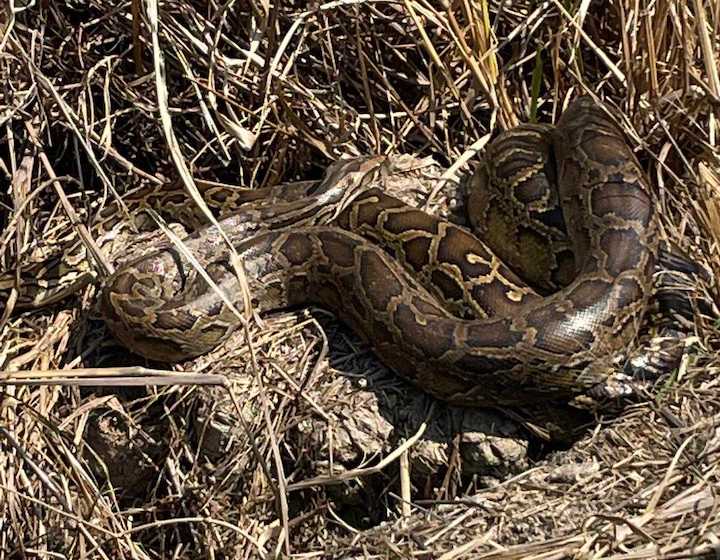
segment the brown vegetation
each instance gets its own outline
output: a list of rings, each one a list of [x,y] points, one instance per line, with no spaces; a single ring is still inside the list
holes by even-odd
[[[712,303],[682,322],[687,350],[680,369],[662,378],[651,395],[614,415],[597,415],[585,433],[564,450],[523,434],[532,425],[522,413],[462,411],[434,403],[387,372],[358,340],[322,312],[284,312],[251,326],[224,347],[175,371],[146,370],[111,340],[92,309],[96,287],[89,287],[49,308],[20,310],[13,290],[0,317],[0,366],[6,379],[0,406],[0,558],[250,558],[271,556],[369,558],[715,558],[720,552],[720,322]],[[15,271],[19,256],[54,248],[73,230],[95,245],[86,220],[100,205],[133,188],[162,183],[226,184],[252,188],[317,177],[338,156],[379,153],[427,156],[408,196],[425,201],[442,175],[445,198],[452,200],[491,134],[522,121],[554,122],[569,99],[586,92],[612,107],[656,189],[664,234],[695,259],[711,279],[688,288],[692,298],[718,301],[716,275],[720,273],[720,83],[720,0],[453,0],[341,0],[325,2],[246,0],[221,4],[180,0],[36,2],[9,4],[0,16],[0,225],[0,271]]]

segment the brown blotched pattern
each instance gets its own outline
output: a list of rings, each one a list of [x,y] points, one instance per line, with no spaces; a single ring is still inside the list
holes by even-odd
[[[644,311],[656,256],[656,220],[653,201],[644,175],[616,124],[589,98],[579,98],[568,107],[556,127],[528,126],[501,135],[488,151],[492,161],[479,171],[475,183],[486,191],[473,195],[474,221],[484,230],[496,233],[504,228],[519,236],[509,245],[509,265],[528,270],[527,258],[513,249],[538,239],[550,240],[552,255],[546,263],[563,274],[543,272],[530,279],[543,290],[563,286],[553,294],[542,298],[496,257],[499,237],[491,243],[495,252],[463,229],[400,203],[379,189],[353,190],[339,214],[322,223],[297,207],[297,228],[257,227],[260,233],[248,239],[248,228],[232,236],[236,251],[243,257],[255,308],[265,311],[289,305],[313,303],[327,307],[366,338],[386,364],[433,395],[453,403],[472,405],[512,404],[545,398],[573,396],[603,381],[607,372],[600,365],[635,336]],[[103,310],[113,332],[133,350],[154,359],[176,360],[204,353],[226,338],[240,320],[217,295],[218,289],[244,314],[240,285],[229,263],[230,253],[211,228],[192,235],[185,243],[217,284],[214,290],[175,249],[163,249],[141,258],[115,273],[103,289]],[[379,159],[362,161],[349,171],[364,180],[382,167]],[[524,232],[506,227],[520,216],[535,223]],[[506,194],[501,213],[508,219],[492,214],[498,191]],[[288,223],[283,216],[272,216],[276,225]],[[347,177],[334,167],[335,181]],[[564,219],[557,219],[556,206],[563,208]],[[570,241],[575,255],[568,260]],[[324,197],[322,188],[312,196]]]

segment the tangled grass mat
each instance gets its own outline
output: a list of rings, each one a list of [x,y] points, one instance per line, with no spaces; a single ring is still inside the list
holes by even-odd
[[[462,183],[493,133],[523,121],[555,122],[566,101],[582,93],[596,95],[613,109],[656,191],[664,238],[677,243],[708,274],[683,288],[706,309],[678,321],[687,345],[681,367],[660,379],[647,397],[618,411],[579,417],[577,435],[565,442],[550,441],[552,429],[525,411],[456,409],[433,401],[388,373],[361,342],[321,310],[285,312],[254,322],[217,351],[173,370],[154,370],[115,344],[94,312],[95,286],[44,309],[18,310],[12,292],[0,316],[0,362],[4,377],[0,413],[0,559],[33,558],[543,558],[651,559],[716,558],[720,551],[720,420],[718,287],[720,220],[718,0],[505,1],[345,0],[322,2],[249,0],[223,3],[90,0],[86,2],[17,2],[6,6],[0,20],[0,232],[0,269],[12,272],[20,259],[50,253],[107,201],[132,189],[158,183],[225,184],[250,188],[318,178],[338,156],[387,152],[408,168],[409,180],[395,186],[406,199],[462,220]]]

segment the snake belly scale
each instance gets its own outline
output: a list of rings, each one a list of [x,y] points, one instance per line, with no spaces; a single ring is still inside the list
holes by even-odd
[[[554,129],[547,128],[548,149],[552,154],[557,193],[574,258],[574,275],[557,292],[543,296],[526,284],[481,242],[461,228],[405,206],[379,191],[366,190],[348,201],[341,213],[323,225],[307,220],[292,227],[269,229],[250,236],[240,231],[232,236],[233,245],[243,261],[255,308],[262,312],[292,305],[315,304],[326,307],[366,339],[385,364],[432,395],[458,405],[500,405],[573,396],[587,391],[607,378],[611,355],[635,338],[648,300],[657,250],[657,221],[653,199],[643,172],[615,122],[587,96],[572,101]],[[112,332],[132,350],[153,359],[177,360],[205,353],[227,338],[239,321],[204,278],[175,248],[166,246],[127,263],[104,283],[100,307]],[[229,252],[219,241],[218,231],[209,226],[184,241],[214,283],[242,311],[244,302]],[[536,171],[521,171],[505,175],[526,190]],[[542,203],[536,203],[533,211],[543,213]]]

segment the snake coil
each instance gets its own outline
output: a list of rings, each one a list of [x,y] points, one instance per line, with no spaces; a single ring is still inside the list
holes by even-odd
[[[556,200],[562,211],[574,259],[557,261],[572,272],[559,290],[543,297],[523,281],[486,246],[464,229],[405,205],[376,188],[365,189],[328,223],[300,222],[298,226],[269,229],[249,236],[240,213],[220,224],[231,234],[235,250],[242,258],[255,308],[261,312],[292,305],[315,304],[328,308],[367,340],[385,364],[432,395],[452,403],[468,405],[500,405],[576,395],[604,381],[609,372],[610,356],[635,338],[647,303],[657,251],[657,220],[652,196],[643,172],[615,122],[587,96],[572,101],[554,129],[529,126],[514,135],[525,138],[550,160],[539,161],[535,153],[512,141],[512,131],[500,136],[488,151],[495,158],[477,175],[480,186],[492,181],[506,181],[500,188],[523,200],[525,211],[550,217],[549,199]],[[214,227],[207,227],[184,241],[204,270],[202,274],[174,247],[159,249],[125,265],[106,282],[102,294],[102,310],[112,332],[133,351],[154,359],[173,361],[205,353],[227,338],[240,322],[220,294],[243,313],[245,303],[229,251]],[[493,224],[492,196],[475,195],[475,225]],[[370,158],[358,168],[379,169],[382,158]],[[546,192],[547,178],[537,179],[542,170],[558,184]],[[469,307],[472,318],[457,316]],[[542,288],[541,273],[534,283]],[[211,288],[205,274],[216,284]]]

